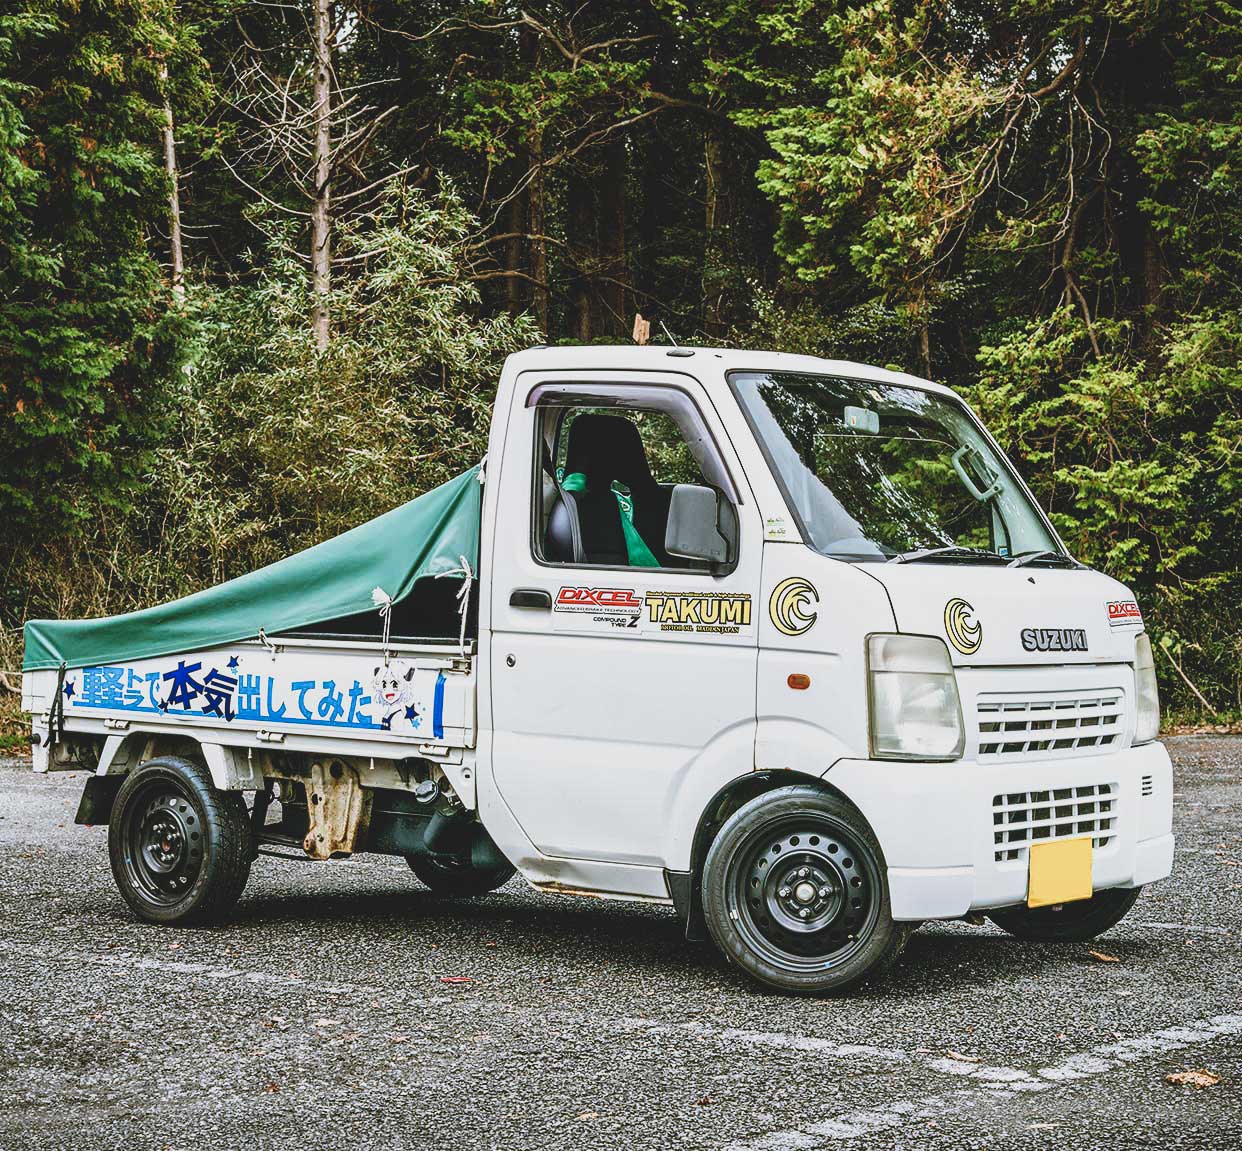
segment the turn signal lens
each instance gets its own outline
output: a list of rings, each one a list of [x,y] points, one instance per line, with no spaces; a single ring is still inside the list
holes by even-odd
[[[1159,734],[1160,712],[1159,701],[1153,654],[1149,637],[1145,632],[1136,637],[1135,646],[1136,712],[1136,724],[1133,742],[1137,745],[1154,741]]]
[[[959,758],[964,748],[964,727],[954,669],[945,643],[937,637],[877,634],[868,637],[871,755],[876,758],[920,760],[947,760]]]
[[[805,690],[809,688],[811,681],[809,675],[801,673],[791,673],[787,679],[787,683],[790,688],[794,690]]]

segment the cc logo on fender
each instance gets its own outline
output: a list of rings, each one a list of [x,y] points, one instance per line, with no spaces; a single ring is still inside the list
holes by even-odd
[[[975,619],[973,607],[962,598],[953,598],[946,603],[944,614],[944,627],[949,640],[958,651],[965,655],[973,654],[981,647],[982,637],[982,625]]]
[[[813,605],[818,604],[818,593],[812,584],[804,577],[789,577],[778,584],[773,590],[769,603],[770,618],[778,631],[789,636],[796,636],[807,632],[816,621],[817,613]]]

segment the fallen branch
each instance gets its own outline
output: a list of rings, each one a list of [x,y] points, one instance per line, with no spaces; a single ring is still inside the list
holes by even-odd
[[[1170,651],[1161,644],[1156,644],[1156,648],[1164,653],[1176,671],[1210,715],[1219,720],[1221,715],[1211,705],[1173,657]]]

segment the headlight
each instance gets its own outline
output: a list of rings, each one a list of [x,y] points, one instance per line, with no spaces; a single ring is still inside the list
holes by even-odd
[[[953,666],[944,642],[936,637],[880,634],[868,636],[871,755],[876,758],[946,760],[960,758],[964,745],[964,728]]]
[[[1133,743],[1138,744],[1150,742],[1158,738],[1160,718],[1158,691],[1152,649],[1148,634],[1137,635],[1135,642],[1136,722]]]

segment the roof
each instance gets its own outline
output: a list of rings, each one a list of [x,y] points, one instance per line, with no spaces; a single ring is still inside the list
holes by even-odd
[[[505,367],[512,372],[582,370],[683,371],[695,375],[706,385],[732,371],[781,371],[829,375],[912,387],[952,395],[953,390],[944,385],[909,374],[857,362],[778,352],[690,346],[630,345],[564,345],[535,347],[510,355]]]

